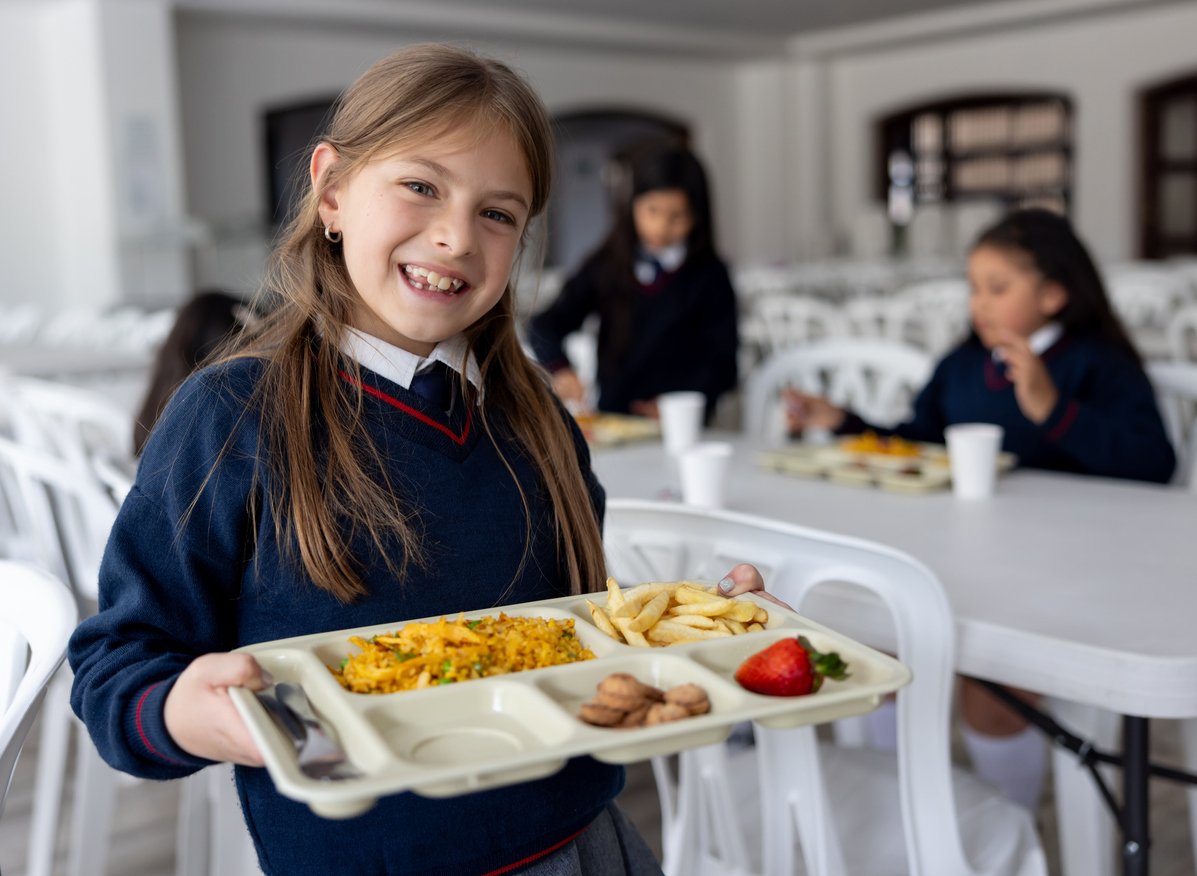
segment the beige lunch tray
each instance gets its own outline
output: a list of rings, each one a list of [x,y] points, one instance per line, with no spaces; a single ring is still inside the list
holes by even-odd
[[[919,456],[904,456],[843,450],[839,445],[810,444],[799,443],[775,450],[760,451],[757,456],[758,463],[766,468],[803,477],[830,480],[839,483],[913,494],[921,494],[950,488],[951,478],[946,448],[942,445],[921,444]],[[998,471],[1003,473],[1012,469],[1017,461],[1013,453],[1003,452],[998,455]]]
[[[266,768],[282,795],[308,804],[315,813],[328,818],[348,818],[369,810],[381,796],[408,790],[429,797],[454,796],[545,777],[561,769],[570,757],[589,754],[606,763],[629,763],[725,740],[735,724],[752,719],[770,727],[789,727],[829,721],[872,711],[885,695],[909,683],[910,671],[896,660],[817,623],[754,595],[737,597],[757,602],[770,612],[765,630],[724,638],[649,648],[632,647],[610,638],[593,624],[583,595],[466,612],[465,619],[496,615],[573,619],[578,640],[596,654],[593,660],[391,694],[359,694],[343,689],[329,670],[355,649],[348,639],[396,631],[409,620],[244,646],[278,682],[299,682],[318,712],[333,726],[360,777],[323,782],[306,776],[299,769],[295,749],[251,691],[238,687],[229,691],[263,756]],[[577,717],[582,704],[593,698],[598,682],[619,671],[662,689],[691,682],[705,688],[712,708],[707,714],[649,727],[621,729],[592,726]],[[843,682],[827,681],[816,694],[797,697],[771,697],[748,692],[733,680],[739,663],[781,638],[803,634],[821,651],[836,650],[849,664],[851,676]],[[605,604],[605,594],[588,594],[597,604]]]
[[[590,444],[599,447],[610,447],[628,443],[661,439],[660,423],[652,418],[621,414],[597,413],[578,417],[579,425]]]

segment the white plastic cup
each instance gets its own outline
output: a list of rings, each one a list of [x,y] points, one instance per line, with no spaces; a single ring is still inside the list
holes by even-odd
[[[661,394],[657,400],[662,436],[666,452],[676,456],[697,443],[701,434],[705,407],[705,397],[702,393],[694,391],[681,391]]]
[[[685,504],[708,509],[717,509],[724,507],[728,464],[733,449],[731,444],[726,442],[698,442],[682,452],[679,458],[682,499]]]
[[[967,423],[948,426],[945,431],[954,496],[963,499],[981,499],[994,495],[997,472],[997,460],[1003,436],[1003,428],[997,425],[978,423]]]

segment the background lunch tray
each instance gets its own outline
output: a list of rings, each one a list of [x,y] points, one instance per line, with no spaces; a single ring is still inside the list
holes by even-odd
[[[238,649],[254,656],[276,681],[300,682],[316,709],[334,726],[360,778],[319,781],[301,774],[294,748],[250,690],[232,687],[229,692],[261,751],[269,773],[282,795],[308,804],[317,815],[345,819],[369,810],[380,796],[408,790],[430,797],[454,796],[548,776],[563,767],[569,758],[587,753],[608,763],[628,763],[725,740],[736,723],[752,719],[771,727],[789,727],[828,721],[872,711],[884,696],[909,682],[910,671],[896,660],[757,596],[741,596],[765,607],[770,615],[765,631],[666,647],[638,648],[615,641],[593,626],[584,596],[571,597],[465,612],[466,619],[498,614],[573,619],[579,640],[597,656],[592,660],[424,689],[386,694],[357,694],[343,689],[329,670],[356,648],[347,639],[395,631],[407,621],[261,643]],[[652,727],[618,729],[588,725],[576,716],[604,676],[621,671],[663,689],[692,681],[706,690],[712,707],[710,713]],[[804,633],[820,651],[837,650],[850,665],[851,676],[843,682],[827,681],[818,693],[800,697],[770,697],[749,692],[734,682],[733,673],[744,659],[781,638]],[[605,593],[588,595],[597,605],[606,603]]]
[[[577,418],[589,444],[596,447],[605,447],[616,446],[628,443],[661,439],[660,422],[652,418],[621,414],[597,413]]]
[[[919,455],[915,456],[848,451],[835,444],[805,444],[799,443],[778,449],[758,452],[757,460],[763,467],[802,477],[827,479],[840,483],[879,488],[897,492],[924,493],[950,488],[951,480],[947,451],[943,445],[921,444]],[[1009,471],[1016,464],[1016,457],[1007,451],[998,454],[998,473]],[[913,466],[918,468],[917,474],[905,471]]]

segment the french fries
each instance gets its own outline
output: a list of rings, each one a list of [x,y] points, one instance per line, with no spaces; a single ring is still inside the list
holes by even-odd
[[[737,635],[763,629],[768,620],[768,611],[752,602],[728,598],[703,585],[694,582],[650,583],[623,590],[613,578],[607,578],[608,597],[605,607],[586,599],[596,626],[606,634],[624,643],[640,647],[654,647]]]

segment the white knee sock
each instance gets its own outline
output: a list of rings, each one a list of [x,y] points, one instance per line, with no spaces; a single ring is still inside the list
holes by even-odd
[[[1037,808],[1046,773],[1047,761],[1047,742],[1039,730],[1031,725],[1014,735],[1001,737],[982,734],[962,724],[961,729],[964,743],[977,775],[998,787],[1006,797],[1032,811]]]

